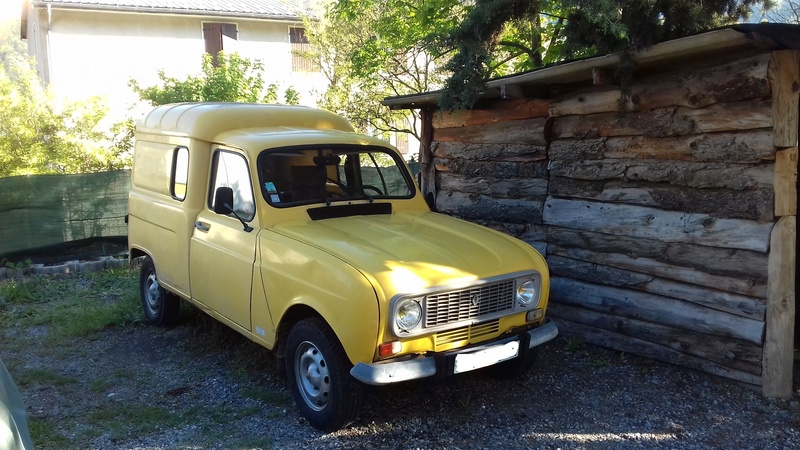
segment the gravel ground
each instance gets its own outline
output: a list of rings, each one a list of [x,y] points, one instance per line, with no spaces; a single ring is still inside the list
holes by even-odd
[[[272,354],[197,312],[188,312],[179,326],[163,329],[140,325],[105,330],[98,335],[53,346],[46,341],[47,328],[13,329],[5,333],[25,333],[30,345],[4,348],[0,339],[0,356],[16,379],[38,369],[53,369],[72,382],[32,381],[20,387],[33,425],[36,448],[93,449],[253,449],[261,448],[380,449],[765,449],[800,448],[800,405],[797,391],[791,401],[771,400],[731,382],[700,373],[558,338],[542,347],[535,369],[521,379],[499,380],[479,371],[443,381],[422,380],[381,388],[368,387],[363,410],[355,425],[331,434],[320,433],[305,422],[296,411],[285,382],[275,372]]]

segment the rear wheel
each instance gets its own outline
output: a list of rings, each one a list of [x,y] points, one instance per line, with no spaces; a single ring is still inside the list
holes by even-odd
[[[146,256],[142,262],[140,274],[140,296],[144,313],[148,322],[151,324],[159,326],[168,326],[174,324],[177,320],[179,312],[180,302],[179,298],[173,294],[168,292],[159,284],[155,269],[154,263],[150,257]]]
[[[321,318],[313,317],[299,321],[291,330],[287,339],[286,369],[293,396],[302,415],[315,427],[326,432],[334,431],[350,424],[358,414],[362,397],[362,386],[349,373],[351,365],[333,330]]]

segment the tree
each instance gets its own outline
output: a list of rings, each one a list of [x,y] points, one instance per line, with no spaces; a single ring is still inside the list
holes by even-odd
[[[228,54],[222,51],[217,54],[216,65],[211,55],[207,53],[203,55],[202,72],[199,76],[190,76],[183,80],[166,76],[162,69],[157,73],[162,84],[143,88],[134,80],[129,81],[129,85],[142,101],[146,101],[155,106],[171,103],[217,101],[259,103],[257,102],[277,102],[278,85],[272,83],[264,97],[263,63],[259,60],[251,60],[234,53]],[[286,90],[284,98],[288,104],[298,104],[300,95],[291,87]]]
[[[778,7],[769,10],[764,13],[763,17],[770,22],[779,23],[785,23],[800,24],[800,1],[794,0],[783,0]]]
[[[446,109],[472,107],[477,101],[486,78],[498,75],[497,70],[509,47],[523,50],[517,54],[528,61],[522,64],[532,68],[563,59],[589,56],[621,51],[626,52],[722,25],[736,22],[749,16],[753,8],[760,5],[768,10],[772,5],[772,0],[476,0],[461,23],[446,35],[438,37],[441,50],[456,52],[446,67],[451,72],[439,105]]]
[[[56,173],[84,173],[119,169],[126,165],[125,155],[108,144],[108,137],[98,125],[108,112],[101,99],[95,97],[80,101],[57,99],[48,89],[44,88],[36,72],[35,67],[18,38],[19,21],[10,21],[2,25],[0,32],[0,95],[4,102],[0,103],[0,177],[22,175]]]
[[[393,112],[379,103],[386,97],[424,92],[441,87],[445,76],[439,58],[429,51],[431,31],[449,29],[457,23],[458,13],[464,9],[459,0],[404,1],[380,0],[341,0],[328,6],[321,20],[306,21],[307,35],[314,51],[308,56],[320,62],[320,67],[329,84],[318,105],[342,115],[361,131],[369,133],[402,132],[417,135],[418,112]]]

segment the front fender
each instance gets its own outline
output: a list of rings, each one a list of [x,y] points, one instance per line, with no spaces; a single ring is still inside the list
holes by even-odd
[[[364,275],[346,262],[322,250],[276,233],[262,233],[259,243],[261,256],[260,269],[269,310],[276,326],[293,306],[302,305],[313,309],[327,322],[338,338],[351,362],[355,364],[360,362],[371,363],[375,353],[380,317],[380,307],[374,288]]]

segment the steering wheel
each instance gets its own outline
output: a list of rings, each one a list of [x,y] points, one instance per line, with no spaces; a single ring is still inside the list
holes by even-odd
[[[361,185],[357,188],[359,188],[363,194],[364,193],[365,196],[366,194],[365,190],[370,190],[374,191],[379,195],[384,195],[384,193],[378,188],[372,185]]]

